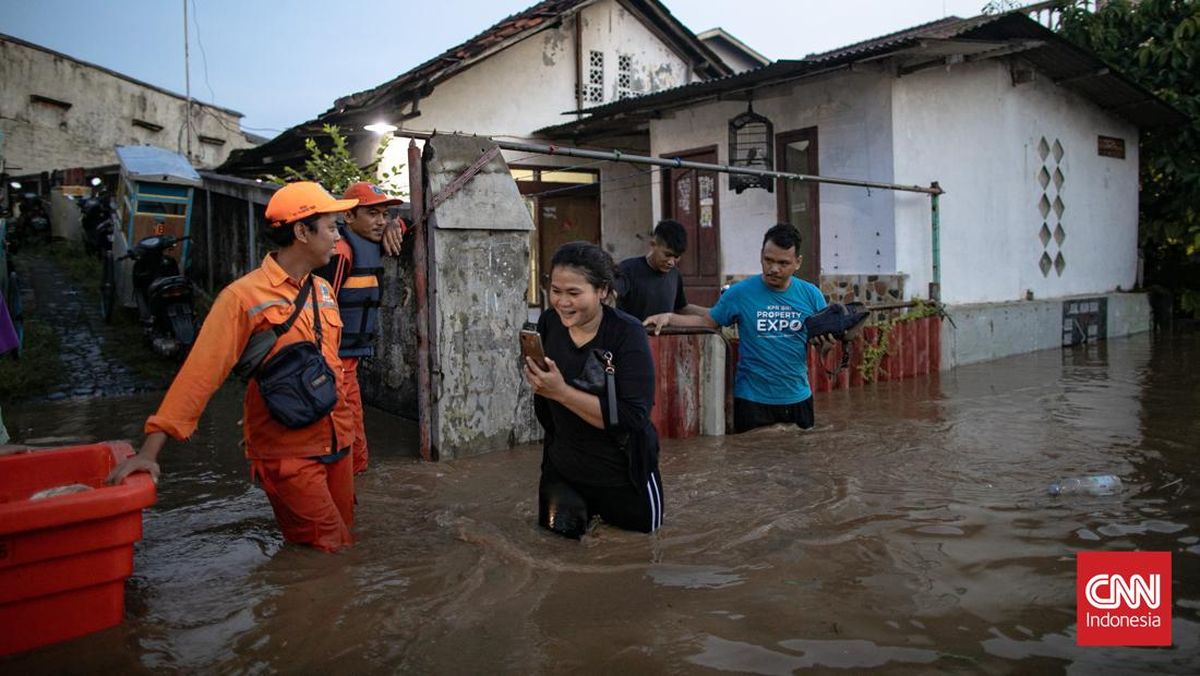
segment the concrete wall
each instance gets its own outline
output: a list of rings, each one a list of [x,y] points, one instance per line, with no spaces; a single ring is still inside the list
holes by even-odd
[[[995,303],[949,305],[946,310],[951,320],[942,322],[941,366],[943,370],[965,365],[1038,350],[1062,347],[1063,341],[1063,306],[1067,299],[1056,299]],[[1151,329],[1149,297],[1143,293],[1108,293],[1095,296],[1107,298],[1106,337],[1115,337],[1144,332]]]
[[[878,73],[848,73],[838,77],[780,86],[755,95],[754,110],[772,120],[775,134],[816,126],[818,131],[818,162],[821,175],[892,182],[891,85],[889,77]],[[823,274],[890,273],[895,269],[895,244],[891,225],[894,211],[892,192],[824,185],[820,187],[821,263]],[[777,194],[758,189],[747,190],[740,195],[728,189],[727,176],[718,179],[721,238],[721,274],[739,276],[761,273],[759,255],[762,233],[777,221]],[[744,102],[725,101],[708,103],[664,114],[663,119],[651,121],[651,152],[657,156],[716,144],[720,163],[728,162],[728,120],[747,110]],[[662,218],[661,175],[656,171],[650,193],[654,218]]]
[[[893,116],[896,175],[906,182],[938,181],[947,192],[941,199],[942,298],[951,304],[1015,300],[1031,291],[1036,299],[1131,289],[1135,282],[1138,184],[1137,129],[1040,76],[1034,82],[1013,86],[1006,62],[997,60],[942,69],[931,69],[893,80]],[[928,198],[914,193],[896,196],[897,269],[910,275],[909,290],[923,296],[931,273]],[[1098,134],[1125,139],[1126,159],[1097,156]],[[1043,251],[1053,260],[1061,250],[1065,264],[1061,275],[1052,268],[1044,276],[1038,264]],[[1060,222],[1065,236],[1061,245],[1052,237],[1044,247],[1038,233],[1044,222],[1052,234]],[[1052,208],[1044,219],[1038,203],[1044,193],[1051,205],[1057,196],[1064,206],[1061,220]],[[1044,190],[1038,175],[1044,166],[1051,177],[1059,169],[1064,179],[1060,190],[1052,179]],[[1052,150],[1044,161],[1038,147],[1044,137]],[[1052,149],[1057,140],[1064,152],[1057,161]]]
[[[114,144],[153,144],[183,153],[186,99],[116,75],[102,69],[48,51],[0,39],[0,129],[5,133],[1,151],[10,174],[27,174],[64,168],[101,166],[116,163]],[[198,167],[213,167],[223,162],[232,150],[251,146],[239,128],[239,115],[211,105],[193,104],[192,163]],[[30,100],[32,94],[72,104],[69,109]],[[156,132],[132,125],[135,118],[164,127]],[[222,146],[199,142],[199,135],[225,140]]]
[[[380,336],[376,341],[375,356],[363,363],[359,370],[359,378],[364,400],[379,408],[412,420],[419,420],[417,385],[417,314],[412,247],[405,245],[399,257],[383,257],[384,272],[381,279]]]
[[[502,160],[495,158],[432,214],[428,231],[432,240],[431,299],[431,330],[434,346],[431,356],[433,423],[430,437],[438,459],[448,459],[511,447],[540,437],[541,431],[533,416],[532,396],[519,371],[518,333],[527,318],[525,292],[528,273],[530,217]],[[425,147],[426,186],[432,195],[440,192],[493,144],[480,139],[442,136],[433,138]],[[391,359],[409,339],[396,333],[414,333],[413,326],[398,326],[389,319],[377,343],[383,357],[368,364],[371,371],[396,366]],[[390,286],[384,292],[396,294]]]

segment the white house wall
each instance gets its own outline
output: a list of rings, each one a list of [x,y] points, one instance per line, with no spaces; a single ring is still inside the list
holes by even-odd
[[[1136,128],[1040,76],[1034,82],[1013,86],[1007,64],[995,61],[920,72],[894,80],[893,115],[896,175],[920,182],[938,180],[946,193],[941,199],[941,268],[942,300],[953,304],[1017,300],[1031,292],[1035,298],[1048,298],[1132,288],[1136,277],[1138,156]],[[924,296],[932,266],[928,198],[913,193],[896,196],[897,267],[909,275],[909,291]],[[1125,139],[1126,159],[1114,159],[1097,155],[1098,134]],[[1053,267],[1044,276],[1038,264],[1043,251],[1053,260],[1061,252],[1065,263],[1061,276]],[[1045,221],[1038,206],[1044,192],[1051,205],[1057,196],[1064,206],[1061,220],[1052,207]],[[1060,191],[1052,179],[1044,190],[1037,176],[1044,165],[1051,176],[1059,168],[1064,178]],[[1037,149],[1043,136],[1051,148],[1057,140],[1064,152],[1057,162],[1052,151],[1045,162]],[[1045,247],[1038,235],[1044,221],[1052,234]],[[1060,220],[1064,237],[1060,245],[1053,235]]]
[[[686,61],[660,39],[636,16],[615,0],[605,0],[588,6],[582,10],[582,60],[584,83],[588,85],[589,53],[594,50],[604,54],[603,104],[622,98],[618,77],[618,56],[625,55],[631,57],[629,96],[648,94],[686,84],[697,79]],[[595,106],[602,102],[585,100],[585,107]]]
[[[420,116],[402,123],[406,128],[475,134],[521,140],[532,139],[535,130],[575,119],[563,113],[576,109],[575,21],[582,16],[583,79],[587,77],[589,51],[604,52],[604,102],[616,100],[618,56],[624,53],[632,57],[631,89],[637,95],[685,84],[693,74],[683,60],[616,0],[605,0],[585,7],[578,16],[567,17],[559,27],[547,29],[483,60],[436,86],[431,95],[419,101]],[[649,179],[627,165],[591,162],[505,150],[504,157],[510,165],[541,166],[585,166],[601,171],[601,204],[602,240],[615,256],[634,255],[644,248],[637,235],[653,227],[648,193]],[[380,165],[384,168],[407,162],[407,141],[392,143]],[[394,185],[407,188],[407,175],[403,173],[395,178]],[[360,157],[371,157],[360,148]]]
[[[772,120],[775,134],[817,126],[819,172],[823,175],[892,183],[891,84],[887,76],[877,73],[847,73],[840,76],[788,85],[755,94],[754,111]],[[895,272],[895,244],[892,225],[894,195],[888,191],[820,185],[821,273],[826,274],[886,274]],[[760,189],[745,190],[740,196],[729,190],[727,176],[718,179],[721,238],[721,275],[739,277],[761,273],[759,256],[762,233],[777,221],[777,195]],[[744,102],[724,101],[703,104],[669,113],[651,123],[651,151],[655,156],[716,145],[720,164],[728,162],[728,120],[747,110]],[[654,217],[663,217],[660,172],[655,172],[651,194]]]

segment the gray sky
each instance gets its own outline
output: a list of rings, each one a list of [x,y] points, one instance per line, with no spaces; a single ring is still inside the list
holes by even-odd
[[[378,85],[478,33],[499,20],[534,4],[536,0],[188,0],[191,86],[193,97],[244,112],[243,127],[266,136],[311,118],[327,109],[337,97]],[[0,31],[177,92],[184,93],[183,0],[0,0]],[[978,14],[987,0],[764,0],[733,2],[726,0],[663,0],[676,17],[697,34],[718,25],[770,59],[798,58],[951,15],[966,17]]]

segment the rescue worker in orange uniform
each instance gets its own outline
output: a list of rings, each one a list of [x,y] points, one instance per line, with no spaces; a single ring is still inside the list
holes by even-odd
[[[360,360],[374,355],[373,337],[378,333],[380,298],[379,276],[382,272],[382,255],[399,255],[405,226],[400,222],[388,223],[388,207],[403,204],[402,200],[388,196],[381,188],[368,182],[356,182],[347,188],[342,198],[357,200],[357,206],[345,213],[335,255],[329,265],[315,272],[332,282],[343,322],[342,342],[339,350],[346,379],[345,394],[349,408],[354,417],[355,441],[352,448],[354,474],[365,472],[368,464],[368,452],[363,413],[363,406],[357,375]]]
[[[299,341],[319,342],[320,355],[337,380],[338,401],[330,413],[305,427],[289,427],[274,419],[255,379],[249,380],[244,399],[243,438],[252,476],[266,492],[285,540],[332,552],[352,544],[354,493],[350,447],[354,440],[353,420],[345,401],[341,360],[338,355],[342,324],[331,285],[311,272],[329,262],[339,237],[335,215],[355,206],[355,200],[337,200],[315,182],[295,182],[275,192],[266,209],[267,235],[279,248],[266,256],[260,267],[231,283],[219,293],[189,354],[158,409],[145,423],[146,438],[139,452],[113,469],[107,480],[116,484],[131,472],[148,471],[156,481],[160,471],[157,459],[168,436],[181,441],[191,436],[209,400],[231,372],[253,334],[287,322],[311,276],[313,283],[304,306],[297,312],[294,324],[274,342],[266,362],[283,348]]]

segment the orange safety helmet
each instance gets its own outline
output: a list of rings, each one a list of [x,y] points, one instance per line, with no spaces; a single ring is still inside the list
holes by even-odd
[[[288,184],[276,191],[269,201],[265,211],[265,216],[271,227],[278,227],[301,220],[315,214],[334,213],[347,211],[359,204],[357,199],[336,199],[326,190],[316,182],[302,181]]]
[[[361,181],[353,184],[347,188],[343,195],[343,199],[356,199],[359,206],[388,206],[405,204],[402,199],[391,197],[378,186],[369,182]]]

